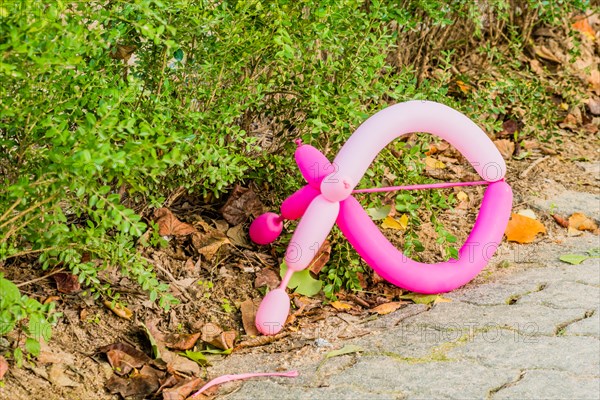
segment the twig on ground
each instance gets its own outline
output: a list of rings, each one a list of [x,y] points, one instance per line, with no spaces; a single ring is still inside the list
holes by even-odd
[[[15,285],[18,287],[22,287],[36,282],[41,281],[51,276],[59,273],[64,271],[65,269],[66,268],[61,268],[57,270],[43,276],[24,282],[22,282],[18,284]]]
[[[518,176],[521,178],[525,178],[533,168],[537,167],[536,166],[544,161],[549,158],[549,156],[545,156],[535,161]]]

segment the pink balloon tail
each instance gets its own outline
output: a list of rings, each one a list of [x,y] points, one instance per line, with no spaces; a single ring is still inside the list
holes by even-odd
[[[288,268],[285,275],[280,284],[279,288],[285,290],[291,279],[294,272],[291,268]]]
[[[294,370],[288,372],[280,373],[250,373],[236,374],[224,375],[216,378],[210,381],[202,387],[195,393],[188,398],[193,398],[197,396],[211,387],[224,383],[237,380],[243,380],[258,377],[267,377],[271,376],[288,377],[293,378],[299,375],[298,371]]]
[[[450,182],[429,184],[425,184],[402,186],[397,186],[374,188],[357,189],[352,191],[353,194],[362,193],[367,193],[384,192],[404,190],[413,190],[436,189],[453,187],[464,186],[486,185],[491,182],[485,181],[471,181],[469,182]]]

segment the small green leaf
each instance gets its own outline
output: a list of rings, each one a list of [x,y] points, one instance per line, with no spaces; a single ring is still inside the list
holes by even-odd
[[[587,251],[587,254],[591,257],[600,257],[600,247],[596,247],[598,248],[593,248]]]
[[[308,269],[306,269],[294,273],[288,284],[288,288],[295,289],[294,292],[309,297],[316,295],[321,290],[323,283],[322,281],[312,278]],[[284,261],[281,266],[280,274],[283,279],[287,270],[287,266]]]
[[[26,341],[25,346],[25,350],[26,348],[27,352],[36,357],[38,356],[41,350],[40,342],[32,338],[27,338]]]
[[[389,214],[391,210],[391,205],[384,205],[384,206],[377,208],[369,208],[366,210],[368,214],[371,218],[372,220],[376,221],[385,219]]]
[[[183,60],[184,54],[183,50],[181,48],[174,52],[174,57],[176,60],[181,62]]]
[[[208,360],[205,355],[201,352],[196,352],[189,350],[188,350],[184,353],[182,352],[178,353],[178,354],[187,358],[197,363],[202,366],[208,365]]]
[[[560,256],[560,260],[567,263],[574,265],[578,265],[589,258],[591,258],[589,256],[576,254],[567,254]]]
[[[347,345],[342,348],[337,350],[329,351],[325,356],[326,360],[327,359],[343,355],[351,354],[356,353],[363,351],[364,351],[360,346],[352,345]]]
[[[1,297],[0,305],[7,305],[12,304],[19,301],[20,297],[21,297],[20,292],[18,288],[15,284],[8,280],[0,277],[0,291]]]
[[[436,294],[428,295],[417,293],[410,293],[401,296],[398,298],[403,299],[412,300],[414,303],[419,304],[425,304],[425,305],[434,303],[438,298],[440,296]]]

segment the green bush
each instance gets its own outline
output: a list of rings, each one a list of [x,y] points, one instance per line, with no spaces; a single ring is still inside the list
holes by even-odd
[[[577,0],[553,2],[493,0],[481,3],[459,1],[415,0],[392,2],[351,0],[311,2],[289,1],[184,1],[137,0],[130,2],[69,2],[7,1],[0,4],[0,171],[4,180],[0,191],[0,263],[34,255],[43,270],[62,263],[97,294],[108,289],[98,280],[98,270],[117,264],[165,307],[173,300],[136,249],[140,237],[148,228],[146,209],[159,206],[171,191],[180,187],[201,194],[222,195],[232,183],[249,179],[269,184],[276,195],[289,194],[301,181],[292,164],[293,138],[301,137],[333,156],[352,132],[368,116],[392,102],[423,98],[444,102],[478,118],[490,107],[502,108],[510,100],[533,104],[539,91],[514,91],[510,83],[485,89],[501,93],[495,105],[483,91],[460,99],[447,96],[453,77],[449,67],[466,53],[487,42],[491,48],[506,39],[518,49],[527,41],[533,26],[540,21],[554,22],[587,3]],[[394,157],[381,156],[363,183],[373,184]],[[392,165],[401,170],[422,152],[406,153]],[[422,177],[398,172],[405,183],[422,183]],[[497,121],[481,120],[487,129],[497,129]],[[426,72],[434,68],[443,72],[433,80]],[[418,243],[408,240],[408,249],[418,249]],[[344,269],[342,281],[355,278]],[[411,201],[424,202],[422,196]]]

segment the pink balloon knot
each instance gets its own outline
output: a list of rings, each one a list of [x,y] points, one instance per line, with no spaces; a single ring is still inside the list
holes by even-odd
[[[302,139],[298,138],[299,139],[295,139],[294,142],[299,148],[303,143],[302,144]]]

